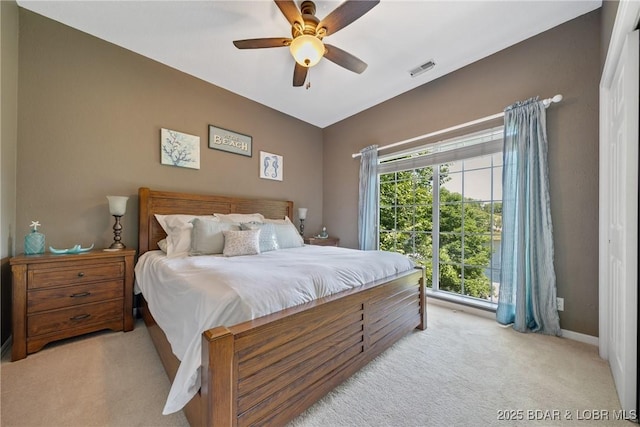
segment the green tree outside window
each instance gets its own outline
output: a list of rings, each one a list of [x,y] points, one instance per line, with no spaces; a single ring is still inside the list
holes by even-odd
[[[489,299],[493,291],[490,278],[485,274],[491,264],[492,240],[498,236],[501,225],[501,203],[474,200],[447,189],[443,184],[449,181],[449,165],[441,165],[439,171],[439,270],[438,289],[482,299]],[[427,167],[380,175],[380,230],[379,235],[380,249],[404,253],[426,268],[427,285],[432,287],[433,255],[433,167]]]

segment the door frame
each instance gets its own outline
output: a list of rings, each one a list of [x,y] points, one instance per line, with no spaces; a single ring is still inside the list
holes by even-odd
[[[608,208],[608,200],[609,172],[608,163],[609,129],[608,125],[610,121],[608,105],[611,101],[611,90],[617,65],[620,58],[627,35],[636,29],[640,18],[640,2],[632,1],[620,1],[602,74],[600,84],[600,137],[599,152],[600,156],[599,165],[599,317],[599,354],[604,359],[609,360],[610,334],[610,303],[609,294],[610,290],[608,280],[609,273],[608,230],[609,225]],[[638,397],[636,392],[635,408],[622,408],[638,410]]]

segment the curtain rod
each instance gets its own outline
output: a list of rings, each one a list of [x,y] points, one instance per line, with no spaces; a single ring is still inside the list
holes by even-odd
[[[394,143],[383,146],[378,148],[377,151],[386,149],[406,144],[431,137],[450,132],[456,130],[482,123],[488,121],[499,118],[504,116],[504,111],[499,113],[454,126],[419,136]],[[545,107],[549,107],[550,103],[557,103],[562,101],[563,97],[560,93],[550,98],[542,100]],[[352,154],[352,158],[356,158],[361,156],[361,152]]]

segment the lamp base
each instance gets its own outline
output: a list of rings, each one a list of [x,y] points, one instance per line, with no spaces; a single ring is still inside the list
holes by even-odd
[[[122,227],[120,223],[120,221],[121,215],[114,215],[115,221],[115,223],[113,227],[114,233],[114,241],[109,248],[109,249],[114,250],[124,249],[125,245],[121,242],[121,233]]]

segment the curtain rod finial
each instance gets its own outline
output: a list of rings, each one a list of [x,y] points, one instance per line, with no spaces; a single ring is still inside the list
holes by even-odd
[[[551,98],[546,98],[548,99],[543,100],[543,105],[544,103],[545,108],[550,106],[553,103],[558,103],[562,101],[563,99],[563,95],[559,94],[557,94]]]

